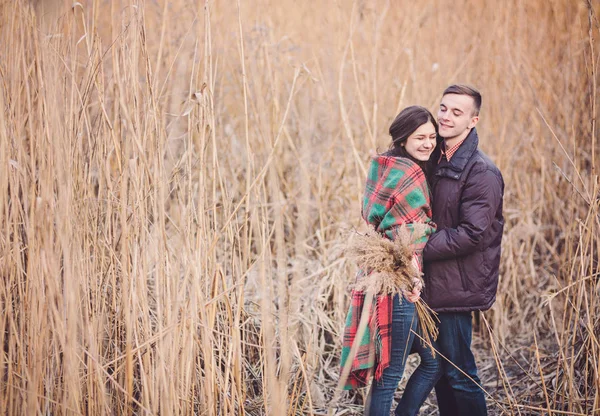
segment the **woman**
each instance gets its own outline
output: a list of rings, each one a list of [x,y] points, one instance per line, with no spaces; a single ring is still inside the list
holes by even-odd
[[[345,328],[342,355],[342,370],[347,366],[350,370],[345,388],[350,389],[365,386],[373,369],[375,374],[365,411],[370,416],[389,415],[394,393],[402,377],[407,357],[412,350],[419,352],[421,363],[409,380],[402,398],[395,411],[395,415],[416,415],[441,374],[441,363],[421,341],[415,339],[413,331],[420,333],[415,305],[420,296],[422,285],[420,277],[413,280],[412,287],[398,287],[393,294],[377,292],[374,300],[365,289],[365,285],[355,287]],[[422,251],[429,235],[435,231],[435,226],[431,221],[430,196],[426,178],[428,161],[436,145],[437,124],[430,112],[423,107],[413,106],[404,109],[396,118],[388,130],[393,140],[388,152],[374,157],[370,165],[362,208],[362,215],[366,222],[375,229],[378,234],[390,240],[397,239],[403,229],[413,230],[413,238],[409,246],[413,264],[422,270]],[[368,273],[360,271],[357,281],[367,281],[375,274],[371,267]],[[368,323],[364,334],[357,334],[363,313],[370,315],[362,320]],[[352,349],[356,337],[358,342]]]

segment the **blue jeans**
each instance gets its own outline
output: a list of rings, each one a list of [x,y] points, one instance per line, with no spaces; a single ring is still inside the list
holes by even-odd
[[[472,327],[472,319],[470,311],[463,313],[439,313],[438,317],[440,320],[437,347],[441,354],[457,366],[443,359],[443,375],[435,387],[440,416],[456,416],[460,415],[479,416],[487,416],[487,411],[484,393],[482,389],[461,372],[464,372],[477,383],[482,385],[477,374],[477,369],[471,349]]]
[[[425,348],[419,339],[415,340],[411,330],[418,331],[418,318],[415,311],[415,305],[396,294],[393,300],[391,351],[391,357],[390,366],[385,369],[380,380],[374,380],[371,389],[365,408],[365,414],[371,416],[389,416],[394,394],[402,377],[407,358],[411,351],[411,347],[418,352],[421,358],[421,363],[412,375],[409,380],[401,400],[395,411],[395,415],[416,415],[426,398],[441,375],[441,360],[439,354],[434,358],[430,350]]]

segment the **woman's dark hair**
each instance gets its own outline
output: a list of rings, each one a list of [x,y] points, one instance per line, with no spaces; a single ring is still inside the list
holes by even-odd
[[[412,160],[422,168],[428,180],[429,179],[430,163],[420,161],[412,157],[401,144],[406,141],[411,134],[424,124],[431,122],[435,129],[437,135],[438,131],[438,126],[436,121],[430,111],[423,107],[419,106],[410,106],[401,111],[396,117],[389,128],[389,133],[392,138],[392,142],[388,151],[384,155],[399,157],[404,157]]]

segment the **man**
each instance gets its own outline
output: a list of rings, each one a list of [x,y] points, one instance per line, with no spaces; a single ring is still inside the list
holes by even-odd
[[[423,297],[438,314],[440,319],[438,345],[441,354],[452,363],[443,360],[443,376],[436,386],[436,393],[441,416],[458,415],[474,416],[487,414],[484,392],[481,389],[474,357],[471,350],[472,322],[471,312],[489,309],[495,300],[498,281],[501,241],[503,226],[502,205],[504,185],[501,173],[488,157],[478,149],[478,137],[475,127],[478,122],[482,96],[476,89],[465,85],[452,85],[444,91],[438,113],[440,144],[432,156],[435,166],[432,177],[432,203],[433,219],[439,230],[431,236],[424,250],[426,288]]]

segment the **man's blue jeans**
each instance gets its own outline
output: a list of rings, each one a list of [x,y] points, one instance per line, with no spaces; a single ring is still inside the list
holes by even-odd
[[[474,357],[471,350],[472,328],[472,317],[470,312],[463,313],[439,313],[438,316],[440,320],[437,347],[441,354],[451,362],[442,359],[443,375],[435,387],[440,416],[457,416],[461,415],[478,416],[487,415],[487,411],[484,393],[477,384],[481,385]]]
[[[424,347],[411,331],[417,331],[418,321],[414,304],[397,295],[393,298],[392,336],[391,345],[391,359],[390,366],[385,369],[379,382],[374,380],[372,385],[369,399],[366,405],[365,414],[371,416],[389,416],[394,394],[402,377],[404,371],[406,360],[412,349],[418,352],[421,358],[421,363],[415,372],[411,375],[402,398],[395,411],[395,415],[416,415],[441,374],[441,363],[440,356],[432,357],[431,350]]]

